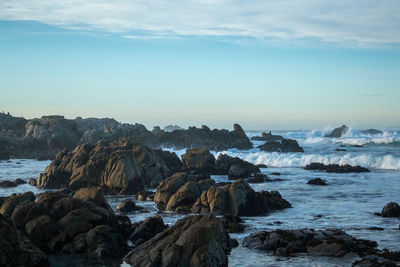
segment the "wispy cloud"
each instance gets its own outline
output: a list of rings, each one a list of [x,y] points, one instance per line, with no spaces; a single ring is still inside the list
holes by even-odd
[[[323,42],[363,44],[369,45],[395,43],[400,44],[400,0],[338,0],[334,1],[316,0],[253,0],[244,1],[234,0],[176,0],[172,1],[162,0],[147,1],[143,0],[116,0],[112,1],[104,0],[100,1],[82,0],[13,0],[15,1],[0,1],[0,20],[29,20],[72,29],[95,30],[117,33],[129,38],[152,39],[193,36],[241,37],[265,40],[269,39],[289,41],[308,39],[316,39]],[[145,32],[145,35],[137,34],[131,32]]]

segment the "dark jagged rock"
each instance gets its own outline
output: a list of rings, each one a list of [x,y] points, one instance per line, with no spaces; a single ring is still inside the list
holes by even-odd
[[[368,129],[366,130],[359,131],[362,132],[360,133],[373,135],[379,134],[383,134],[383,131],[375,129]]]
[[[144,208],[139,206],[138,206],[131,200],[124,200],[117,206],[116,211],[126,213],[134,211],[141,210]]]
[[[43,252],[33,245],[30,241],[19,234],[12,221],[7,216],[0,214],[0,266],[16,266],[39,267],[45,267],[49,266],[49,263],[47,257]]]
[[[125,257],[125,261],[132,266],[199,266],[228,266],[228,261],[227,255],[232,247],[232,243],[228,235],[224,230],[223,226],[219,219],[212,216],[189,216],[180,220],[173,226],[165,230],[146,242],[134,249]]]
[[[144,191],[139,191],[136,195],[136,199],[142,201],[153,201],[154,199],[155,192],[149,191],[148,191],[142,190]]]
[[[214,180],[208,179],[203,179],[200,177],[192,175],[185,173],[177,173],[163,181],[158,187],[156,193],[154,197],[154,201],[157,205],[159,209],[169,211],[173,211],[177,213],[186,213],[190,212],[191,207],[200,196],[203,191],[207,190],[211,186],[215,184]]]
[[[26,182],[21,179],[17,178],[19,179],[14,180],[16,181],[11,181],[7,180],[3,181],[0,182],[0,187],[5,187],[3,188],[11,187],[15,187],[22,184],[26,184]]]
[[[186,130],[176,130],[172,132],[163,132],[161,136],[159,137],[160,143],[167,147],[172,147],[177,149],[190,148],[206,148],[210,150],[219,151],[226,150],[231,148],[244,149],[248,149],[252,148],[252,144],[241,127],[235,123],[233,131],[223,130],[216,130],[218,129],[211,130],[206,126],[202,126],[202,128],[190,127]]]
[[[34,201],[35,197],[33,193],[29,191],[29,192],[24,193],[20,194],[14,194],[9,197],[7,197],[2,201],[0,209],[0,213],[6,215],[10,217],[16,207],[20,204],[26,201]]]
[[[357,239],[338,229],[319,230],[307,229],[301,229],[297,230],[277,230],[270,232],[263,231],[256,233],[254,233],[244,238],[242,245],[251,249],[265,250],[274,252],[277,255],[285,256],[300,253],[307,253],[316,256],[329,256],[342,257],[349,253],[355,253],[360,256],[364,256],[370,253],[376,253],[377,242],[372,241]]]
[[[225,230],[229,233],[239,233],[243,232],[245,227],[242,223],[243,223],[243,221],[239,216],[235,216],[230,214],[225,214],[221,219],[221,221],[224,226]]]
[[[276,141],[273,141],[267,142],[263,145],[258,146],[258,148],[264,151],[269,152],[285,152],[283,153],[292,152],[304,152],[303,148],[301,148],[296,140],[290,139],[284,139],[280,142]]]
[[[159,233],[163,231],[169,227],[165,224],[160,216],[155,216],[146,219],[143,221],[132,224],[132,229],[129,238],[129,240],[133,243],[134,247],[136,247],[145,242],[149,240]]]
[[[325,165],[322,163],[312,163],[308,165],[303,169],[310,170],[312,170],[325,171],[329,173],[337,173],[364,172],[368,172],[370,171],[366,168],[359,166],[355,166],[347,165],[349,164],[343,165],[333,164]]]
[[[251,183],[264,183],[266,179],[269,179],[268,176],[260,173],[256,174],[253,177],[246,179],[246,182]]]
[[[383,251],[379,251],[378,253],[370,255],[365,256],[361,259],[354,262],[353,261],[352,267],[396,267],[400,266],[400,252],[398,251],[389,251],[384,249]]]
[[[237,157],[231,157],[225,154],[220,154],[215,162],[215,170],[213,174],[228,174],[229,179],[246,178],[256,173],[259,173],[260,171],[259,167],[251,163],[241,159]]]
[[[333,130],[330,134],[326,134],[325,137],[335,138],[339,138],[341,137],[348,132],[349,128],[347,126],[343,125],[340,127],[338,127]]]
[[[328,185],[325,180],[324,180],[320,178],[315,178],[310,180],[306,183],[312,185],[317,185],[326,186]]]
[[[282,136],[278,135],[273,135],[270,130],[270,132],[263,132],[261,137],[259,136],[255,136],[251,138],[251,140],[260,141],[266,141],[268,142],[281,141],[285,139]]]
[[[123,256],[126,244],[124,238],[121,234],[123,230],[119,221],[107,204],[100,190],[96,188],[89,188],[86,190],[82,189],[77,192],[74,198],[58,192],[46,192],[38,195],[36,202],[35,197],[31,192],[23,202],[22,195],[13,196],[8,199],[14,200],[11,205],[9,200],[2,202],[1,211],[12,212],[11,218],[18,229],[36,246],[47,253],[60,254],[67,254],[71,253],[82,254],[89,254],[100,257],[104,257],[119,258]],[[14,201],[18,196],[20,201]]]
[[[389,202],[391,203],[387,203],[382,210],[381,214],[383,218],[384,217],[400,217],[400,205],[394,202]]]
[[[200,197],[197,199],[192,208],[192,213],[209,214],[209,213],[222,215],[227,214],[231,214],[235,216],[255,216],[265,214],[274,210],[278,210],[291,207],[290,203],[283,199],[278,191],[267,191],[255,192],[247,183],[240,179],[233,183],[218,187],[212,186],[206,191],[202,192]]]
[[[184,169],[188,171],[189,172],[200,173],[204,173],[209,174],[214,172],[215,166],[215,160],[214,156],[210,153],[208,149],[204,148],[197,148],[193,149],[188,149],[185,154],[182,155],[182,162]]]
[[[120,140],[111,144],[99,142],[96,146],[85,144],[77,146],[71,153],[65,150],[57,154],[56,158],[46,169],[45,173],[40,174],[37,181],[37,185],[42,188],[54,188],[69,187],[74,190],[89,186],[102,186],[111,193],[128,194],[132,194],[144,189],[144,186],[157,186],[161,180],[169,176],[177,167],[179,159],[174,158],[172,154],[153,150],[147,147],[135,145],[127,140]],[[171,169],[169,168],[164,158],[169,162],[175,162]]]

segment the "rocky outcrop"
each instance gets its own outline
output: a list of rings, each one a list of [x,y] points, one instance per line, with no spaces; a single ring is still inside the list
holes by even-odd
[[[153,150],[147,147],[132,144],[130,141],[123,139],[113,143],[108,143],[100,142],[95,146],[87,144],[79,145],[71,152],[64,150],[57,154],[56,158],[46,169],[45,173],[40,174],[37,180],[37,185],[42,188],[56,188],[69,187],[74,190],[85,187],[92,186],[101,186],[111,193],[130,194],[143,190],[145,186],[157,186],[162,180],[170,175],[177,169],[180,162],[176,155],[169,152],[165,153],[159,150]],[[171,168],[166,163],[172,163]]]
[[[29,241],[23,235],[19,234],[17,230],[13,224],[12,220],[7,216],[0,214],[0,266],[16,266],[39,267],[43,267],[50,266],[46,255]]]
[[[11,181],[7,180],[3,181],[0,182],[0,187],[6,188],[11,187],[15,187],[22,184],[26,184],[26,182],[21,179],[17,178],[19,179],[14,180],[16,181]]]
[[[347,133],[349,129],[346,125],[342,125],[341,127],[338,127],[333,130],[330,134],[326,134],[325,137],[335,138],[339,138],[346,134]]]
[[[255,136],[250,139],[252,140],[259,141],[263,141],[272,142],[281,141],[285,139],[282,136],[278,135],[273,135],[270,130],[270,132],[263,132],[261,136]]]
[[[35,196],[31,193],[12,196],[3,202],[0,209],[2,214],[11,214],[11,218],[16,227],[36,246],[46,253],[57,254],[69,254],[73,253],[80,254],[90,254],[99,257],[119,258],[123,256],[126,247],[125,238],[120,234],[121,228],[117,218],[105,202],[100,190],[96,191],[93,187],[85,191],[82,189],[75,194],[76,197],[71,197],[59,192],[48,192],[39,194],[35,202]]]
[[[208,174],[213,173],[215,168],[215,160],[214,156],[210,153],[208,149],[204,148],[196,148],[194,149],[188,149],[185,154],[182,155],[182,163],[185,170],[189,172]]]
[[[190,148],[206,148],[210,150],[219,151],[226,150],[231,148],[244,149],[248,149],[252,148],[252,144],[239,124],[235,124],[233,132],[224,129],[220,130],[215,129],[213,130],[204,125],[200,128],[190,127],[186,130],[176,130],[172,132],[163,132],[159,138],[161,144],[167,147],[172,147],[177,149]]]
[[[394,202],[389,202],[391,203],[387,203],[382,210],[381,214],[383,218],[384,217],[400,217],[400,206],[399,204]]]
[[[255,192],[247,183],[240,179],[231,184],[224,185],[219,187],[215,186],[211,186],[207,191],[204,191],[196,201],[192,208],[193,213],[207,214],[211,213],[220,215],[229,214],[236,216],[253,216],[262,215],[274,210],[278,210],[291,207],[290,203],[283,198],[281,196],[278,191],[267,191]]]
[[[117,206],[116,211],[126,213],[134,211],[141,210],[143,209],[143,207],[137,206],[136,203],[131,200],[124,200]]]
[[[155,216],[146,219],[143,221],[132,224],[131,231],[130,236],[129,234],[129,239],[133,244],[134,248],[145,242],[149,240],[159,233],[164,231],[164,230],[168,228],[168,226],[164,224],[163,219],[159,216]]]
[[[368,172],[370,171],[366,168],[359,166],[355,166],[347,165],[349,164],[343,165],[333,164],[325,165],[322,163],[312,163],[308,165],[303,169],[310,170],[312,170],[325,171],[329,173],[346,173],[357,172],[355,173],[362,172]]]
[[[396,267],[400,266],[400,252],[398,251],[389,251],[384,249],[383,251],[380,251],[376,254],[369,255],[365,256],[361,259],[354,262],[353,261],[352,267]]]
[[[125,261],[132,266],[210,266],[228,266],[228,261],[227,255],[230,251],[232,246],[228,234],[224,231],[223,226],[219,220],[213,216],[189,216],[180,220],[173,226],[160,233],[151,239],[134,249],[125,257]]]
[[[325,180],[324,180],[320,178],[315,178],[310,180],[306,183],[308,184],[311,185],[317,185],[326,186],[328,185]]]
[[[303,148],[299,146],[298,142],[296,140],[290,139],[284,139],[281,141],[273,141],[267,142],[263,145],[258,146],[259,149],[263,151],[270,152],[281,152],[285,153],[290,152],[304,152]]]
[[[156,193],[154,197],[154,201],[157,205],[159,209],[167,211],[173,211],[177,213],[189,213],[192,206],[201,194],[204,191],[211,187],[209,186],[215,185],[214,180],[208,179],[202,179],[205,177],[201,177],[184,173],[177,173],[163,181],[158,187]]]
[[[215,170],[213,174],[219,174],[224,175],[228,174],[228,178],[233,179],[242,178],[246,178],[252,175],[260,172],[259,167],[251,163],[241,159],[237,157],[231,157],[225,154],[219,154],[215,163]]]
[[[286,256],[298,253],[307,253],[314,256],[327,256],[342,257],[350,253],[355,253],[360,256],[364,256],[371,253],[376,253],[377,242],[372,241],[357,239],[338,229],[319,230],[307,229],[300,229],[296,230],[277,230],[270,232],[263,231],[256,233],[254,233],[244,238],[242,245],[251,249],[270,251],[274,252],[277,255]]]

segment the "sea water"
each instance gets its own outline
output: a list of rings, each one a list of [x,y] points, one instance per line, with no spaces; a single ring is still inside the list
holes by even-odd
[[[255,164],[265,164],[269,167],[260,170],[272,179],[278,178],[282,181],[268,182],[260,184],[251,184],[254,190],[278,190],[294,207],[263,216],[243,217],[246,227],[244,233],[230,235],[241,242],[243,238],[251,233],[263,230],[309,228],[318,229],[339,228],[358,238],[377,241],[380,249],[400,250],[400,218],[384,218],[373,214],[380,211],[387,202],[400,202],[400,129],[385,129],[382,134],[370,135],[351,129],[342,138],[324,138],[325,134],[331,132],[331,128],[311,131],[276,131],[272,133],[297,140],[304,149],[305,153],[270,153],[261,151],[255,147],[264,143],[260,141],[252,141],[255,148],[245,151],[233,149],[221,152],[213,152],[216,157],[220,153],[239,157]],[[351,255],[344,258],[316,257],[300,254],[295,257],[279,257],[267,252],[251,250],[240,246],[232,250],[229,259],[229,266],[349,266],[358,257]],[[0,162],[0,180],[21,178],[26,181],[44,171],[50,162],[20,159]],[[338,174],[304,170],[303,167],[312,162],[358,165],[369,168],[372,172]],[[136,212],[128,215],[133,222],[158,214],[161,215],[167,224],[171,225],[184,216],[159,212],[155,203],[135,200],[138,205],[145,207],[146,212]],[[27,184],[12,188],[0,189],[0,196],[29,191],[36,193],[46,191]],[[107,200],[113,209],[124,199],[134,199],[134,196],[107,196]],[[306,181],[318,177],[327,181],[328,186],[309,186]],[[225,175],[212,176],[218,182],[229,181]],[[249,137],[261,135],[261,131],[247,131]],[[180,156],[186,151],[166,148]],[[371,227],[382,227],[383,231],[371,230]],[[279,176],[271,174],[280,172]],[[338,148],[346,151],[337,151]]]

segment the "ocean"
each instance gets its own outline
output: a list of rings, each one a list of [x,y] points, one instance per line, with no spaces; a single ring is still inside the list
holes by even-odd
[[[358,238],[377,241],[379,247],[394,250],[400,250],[400,220],[395,218],[384,218],[373,214],[381,211],[387,202],[400,202],[400,129],[383,129],[383,133],[375,134],[367,134],[352,128],[342,138],[324,138],[325,134],[331,132],[333,128],[328,128],[309,131],[271,131],[287,138],[296,139],[304,149],[305,153],[268,153],[255,148],[245,151],[233,149],[221,152],[211,152],[216,156],[221,153],[239,157],[255,164],[265,164],[269,167],[260,170],[272,179],[280,178],[279,181],[267,182],[260,184],[251,184],[254,190],[278,190],[294,207],[285,210],[273,212],[265,216],[243,217],[246,227],[244,233],[230,235],[240,241],[251,233],[264,230],[308,228],[319,229],[336,228],[341,229]],[[350,255],[344,258],[311,257],[306,255],[300,255],[288,258],[275,256],[270,253],[251,250],[240,246],[232,250],[229,259],[229,266],[349,266],[358,257]],[[0,162],[0,181],[20,178],[26,181],[44,171],[50,161],[40,161],[24,159],[14,159]],[[357,165],[368,168],[372,172],[364,173],[327,173],[302,169],[308,164],[313,162]],[[136,213],[128,215],[132,221],[139,221],[159,213],[156,206],[153,202],[134,201],[145,208],[147,213]],[[36,193],[46,191],[27,184],[12,188],[0,188],[0,196],[29,191]],[[107,196],[108,201],[113,209],[124,199],[133,199],[135,196]],[[169,213],[160,213],[166,223],[171,225],[184,216]],[[309,186],[306,181],[318,177],[325,179],[329,186]],[[229,181],[226,176],[211,176],[218,182]],[[249,137],[261,135],[262,131],[247,131]],[[186,151],[163,148],[181,155]],[[252,141],[255,147],[262,144],[262,141]],[[372,230],[371,227],[380,227],[384,230]],[[280,176],[272,174],[279,172]]]

